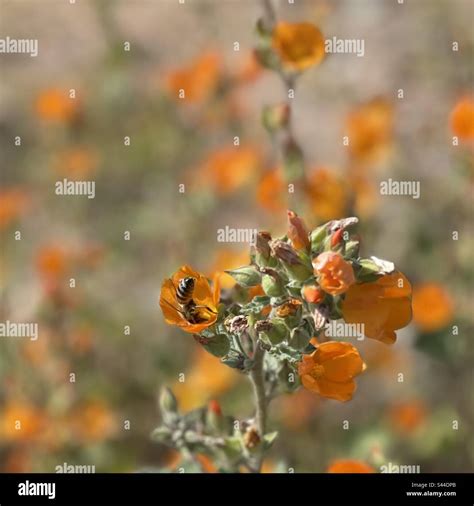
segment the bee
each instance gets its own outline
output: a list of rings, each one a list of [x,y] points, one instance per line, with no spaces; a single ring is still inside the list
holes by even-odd
[[[207,306],[197,305],[193,299],[193,295],[196,281],[196,278],[192,277],[185,277],[180,280],[177,287],[175,287],[176,297],[179,307],[177,308],[173,306],[166,301],[165,302],[179,312],[186,321],[191,324],[196,324],[203,323],[209,320],[209,316],[205,313],[216,313],[212,309]]]

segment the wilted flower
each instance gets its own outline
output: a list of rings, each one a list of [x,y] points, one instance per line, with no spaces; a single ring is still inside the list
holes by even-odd
[[[176,325],[189,333],[198,333],[215,323],[217,319],[217,308],[219,301],[219,286],[216,281],[212,290],[206,277],[195,271],[189,265],[183,265],[171,278],[164,281],[162,285],[159,303],[164,315],[166,322],[172,325]],[[185,310],[177,300],[177,290],[180,280],[187,277],[194,278],[194,287],[192,295],[192,300],[194,303],[193,315],[187,314]]]
[[[351,399],[356,387],[355,382],[353,378],[359,374],[364,370],[364,364],[356,348],[352,344],[345,342],[329,341],[318,345],[317,349],[310,355],[304,355],[299,365],[298,370],[303,385],[308,389],[325,397],[341,401],[347,401]]]
[[[281,21],[276,24],[272,34],[272,46],[281,59],[284,67],[294,71],[302,71],[321,62],[325,54],[325,43],[324,38],[321,32],[317,27],[310,23],[305,22],[297,23],[290,23]]]
[[[391,344],[396,340],[395,330],[402,328],[410,322],[412,316],[411,303],[411,286],[408,280],[401,272],[396,272],[382,276],[374,282],[351,285],[342,304],[342,311],[345,322],[364,324],[364,332],[367,337]]]
[[[339,295],[346,292],[355,282],[355,276],[352,266],[349,262],[345,261],[341,254],[330,251],[319,254],[313,261],[313,265],[315,273],[318,277],[321,288],[326,292],[332,295]]]
[[[449,292],[442,286],[433,282],[429,282],[414,286],[413,293],[413,319],[422,331],[429,332],[435,331],[441,329],[450,323],[453,317],[454,307],[453,301]]]

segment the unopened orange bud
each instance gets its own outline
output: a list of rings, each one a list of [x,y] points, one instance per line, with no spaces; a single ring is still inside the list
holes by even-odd
[[[322,301],[324,297],[324,292],[319,288],[315,285],[305,285],[302,290],[302,294],[305,300],[310,303],[314,303],[316,304]]]
[[[222,416],[222,410],[220,404],[217,400],[210,400],[208,404],[208,407],[209,411],[213,412],[215,415]]]
[[[331,241],[330,244],[332,248],[333,248],[339,244],[342,240],[344,229],[340,228],[333,233],[331,237]]]
[[[291,241],[294,248],[298,250],[304,249],[308,249],[310,244],[309,238],[309,234],[304,222],[294,211],[288,210],[287,213],[289,226],[287,235]]]

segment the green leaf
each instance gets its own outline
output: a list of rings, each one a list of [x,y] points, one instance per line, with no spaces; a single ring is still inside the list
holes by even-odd
[[[226,334],[217,334],[208,340],[206,344],[203,344],[204,349],[213,355],[220,358],[228,354],[230,347],[230,340]]]

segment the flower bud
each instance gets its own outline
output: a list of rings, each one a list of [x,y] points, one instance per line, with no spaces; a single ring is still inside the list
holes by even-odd
[[[323,291],[319,287],[314,284],[306,285],[302,287],[301,293],[303,297],[306,301],[310,303],[317,304],[323,300],[325,295]]]
[[[282,319],[275,318],[275,319],[258,322],[255,327],[258,332],[261,339],[267,341],[273,345],[276,345],[280,343],[287,337],[288,333],[288,329]]]
[[[295,213],[290,210],[287,211],[288,221],[289,225],[287,235],[291,242],[293,246],[296,250],[307,250],[310,244],[308,232],[303,220]]]
[[[300,322],[302,310],[302,302],[297,299],[291,299],[285,302],[276,308],[275,313],[277,317],[284,319],[286,325],[290,328],[297,326]]]
[[[331,248],[335,248],[343,241],[343,237],[344,229],[341,228],[332,233],[331,238],[330,244]]]
[[[263,273],[262,280],[262,287],[266,295],[273,297],[278,297],[284,295],[284,286],[280,276],[276,270],[268,268],[262,268],[261,271]]]
[[[178,408],[177,401],[172,391],[167,387],[162,387],[161,390],[159,400],[159,406],[162,414],[169,413],[177,413]]]
[[[248,449],[251,450],[253,449],[260,444],[260,437],[255,427],[251,426],[250,427],[249,426],[244,434],[243,439],[244,446]]]
[[[233,270],[226,270],[225,272],[230,275],[235,279],[237,283],[244,287],[250,287],[258,285],[261,281],[261,277],[259,273],[254,266],[246,266]]]
[[[310,235],[311,249],[312,254],[314,255],[322,251],[323,247],[323,243],[328,234],[328,223],[320,226],[313,230]]]
[[[281,103],[281,104],[265,106],[262,113],[262,122],[264,126],[269,133],[274,133],[279,130],[287,126],[289,121],[290,114],[290,110],[289,106],[285,103]]]
[[[294,328],[291,332],[289,341],[289,345],[293,348],[298,350],[302,350],[306,348],[312,336],[311,327],[305,320],[302,325]]]
[[[304,281],[313,274],[309,266],[305,265],[293,247],[287,243],[281,240],[273,240],[270,244],[273,253],[282,263],[289,277],[294,280],[300,281]]]
[[[290,138],[283,146],[283,169],[285,177],[287,181],[299,181],[304,175],[304,162],[303,153],[301,149],[294,139]]]

